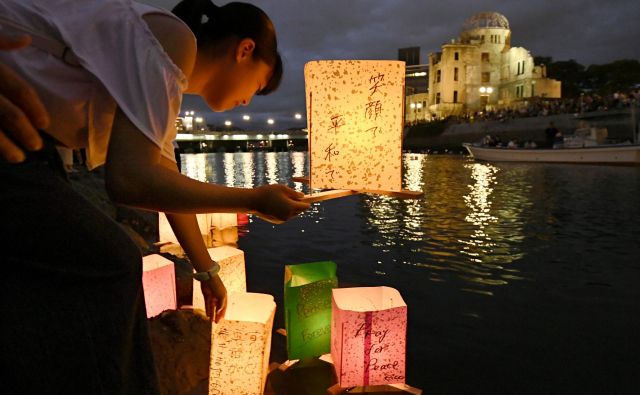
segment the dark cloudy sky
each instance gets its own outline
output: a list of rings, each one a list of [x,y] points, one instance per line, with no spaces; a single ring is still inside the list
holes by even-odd
[[[421,46],[421,62],[426,63],[429,52],[436,52],[444,42],[457,37],[466,18],[478,12],[493,11],[503,14],[509,21],[512,32],[512,46],[526,47],[533,55],[550,56],[555,60],[574,59],[584,65],[605,63],[620,59],[640,59],[640,0],[487,0],[447,0],[443,1],[393,0],[248,0],[264,10],[274,22],[278,35],[279,45],[285,65],[285,75],[280,89],[267,97],[255,97],[250,106],[219,114],[210,112],[199,98],[185,97],[183,109],[192,109],[204,115],[210,122],[221,123],[228,119],[236,125],[242,125],[241,115],[246,113],[252,115],[251,129],[267,129],[266,119],[273,116],[277,127],[305,126],[293,120],[294,112],[305,113],[303,66],[307,61],[325,59],[396,59],[398,47]],[[169,9],[177,4],[178,0],[143,0],[145,2]]]

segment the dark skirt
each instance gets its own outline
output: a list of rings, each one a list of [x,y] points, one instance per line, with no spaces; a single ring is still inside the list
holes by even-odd
[[[149,338],[141,279],[142,264],[140,251],[120,226],[72,188],[51,139],[46,137],[46,147],[36,154],[30,154],[26,162],[16,165],[0,162],[0,233],[1,297],[0,352],[3,388],[17,394],[45,393],[50,394],[158,394],[157,380]]]

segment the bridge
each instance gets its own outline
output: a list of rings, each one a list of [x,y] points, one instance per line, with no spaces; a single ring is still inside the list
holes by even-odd
[[[178,133],[176,139],[181,150],[188,152],[243,151],[248,151],[261,149],[266,150],[276,150],[301,149],[306,150],[308,145],[307,140],[307,132],[303,130],[271,131],[205,131],[197,133]]]

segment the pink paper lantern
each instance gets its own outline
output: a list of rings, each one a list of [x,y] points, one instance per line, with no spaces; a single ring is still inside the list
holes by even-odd
[[[398,291],[388,287],[361,287],[359,288],[337,288],[332,290],[332,316],[331,353],[340,387],[364,386],[405,383],[407,307]]]
[[[155,316],[168,309],[176,309],[177,303],[176,290],[175,271],[173,262],[159,255],[155,254],[143,257],[143,274],[142,278],[147,314],[148,318]]]

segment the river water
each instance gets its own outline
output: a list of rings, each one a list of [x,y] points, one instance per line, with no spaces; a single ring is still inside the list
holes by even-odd
[[[336,261],[341,284],[369,286],[387,285],[399,290],[408,306],[407,383],[423,389],[426,394],[640,393],[640,167],[536,164],[500,164],[478,163],[463,156],[408,154],[404,155],[404,188],[425,191],[424,199],[402,200],[381,196],[359,195],[314,204],[310,210],[285,224],[276,226],[253,218],[239,239],[239,248],[245,250],[249,291],[272,293],[281,307],[285,264],[330,260]],[[301,184],[291,182],[291,177],[307,175],[308,155],[302,152],[280,153],[227,153],[182,155],[183,172],[196,179],[232,186],[253,187],[267,183],[284,183],[306,192]],[[278,306],[275,327],[283,327],[282,309]]]

